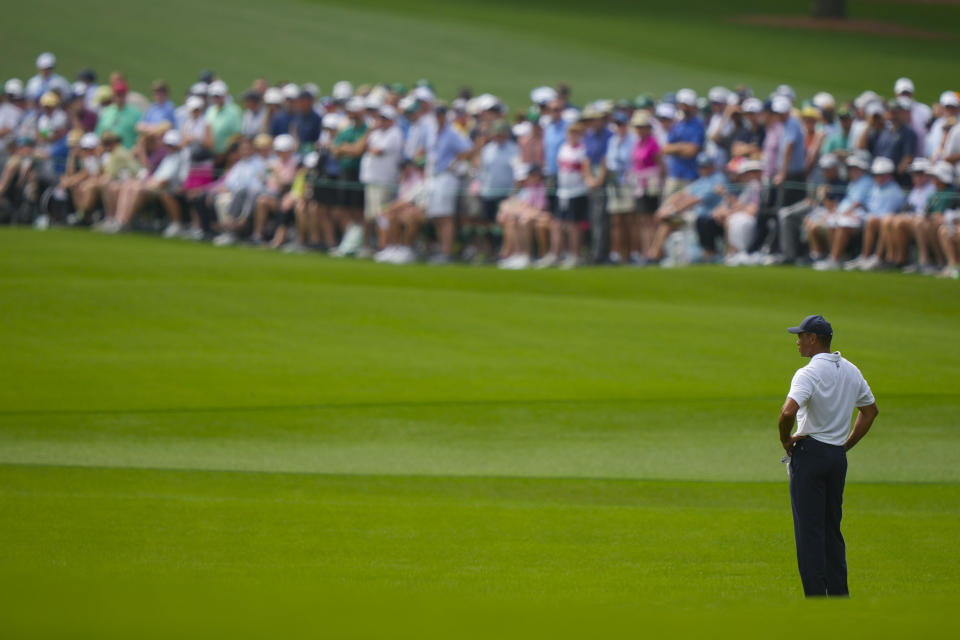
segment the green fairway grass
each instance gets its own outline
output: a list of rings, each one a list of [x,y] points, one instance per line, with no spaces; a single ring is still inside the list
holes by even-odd
[[[61,71],[71,77],[81,68],[94,67],[104,79],[113,70],[125,71],[134,89],[148,93],[149,82],[162,76],[172,83],[174,97],[179,97],[203,68],[218,71],[237,94],[257,76],[298,82],[315,81],[328,92],[333,82],[346,78],[356,83],[431,80],[443,98],[450,99],[463,84],[500,95],[515,109],[527,106],[530,88],[564,81],[573,84],[575,102],[632,96],[644,91],[658,94],[689,85],[703,92],[715,84],[749,84],[764,94],[782,82],[792,83],[804,98],[825,89],[846,100],[869,88],[889,96],[896,78],[905,75],[915,79],[918,98],[933,102],[945,88],[956,88],[953,62],[960,8],[952,3],[849,1],[851,17],[926,30],[942,37],[825,32],[793,28],[749,26],[734,22],[739,17],[760,14],[808,16],[809,0],[773,2],[687,0],[680,2],[603,0],[587,3],[564,0],[489,1],[485,0],[222,0],[149,2],[112,0],[33,0],[27,3],[7,3],[4,16],[10,26],[0,43],[0,75],[25,77],[32,73],[35,56],[44,49],[57,52]]]
[[[960,303],[956,282],[900,275],[718,267],[507,272],[473,267],[399,267],[239,248],[226,249],[136,235],[109,237],[81,231],[2,229],[0,241],[0,634],[6,637],[573,637],[633,634],[808,637],[811,633],[860,637],[951,637],[959,628],[948,612],[960,591],[960,475],[952,455],[960,441],[960,348],[955,337]],[[816,311],[835,323],[835,345],[865,371],[882,411],[873,431],[850,455],[845,521],[853,598],[844,603],[803,603],[795,568],[789,503],[775,420],[794,369],[803,364],[785,327]]]

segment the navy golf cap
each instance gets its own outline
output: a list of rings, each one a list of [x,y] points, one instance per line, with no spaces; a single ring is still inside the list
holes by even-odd
[[[788,328],[788,332],[793,334],[810,333],[818,335],[831,336],[833,335],[832,327],[828,321],[820,315],[809,315],[798,326]]]

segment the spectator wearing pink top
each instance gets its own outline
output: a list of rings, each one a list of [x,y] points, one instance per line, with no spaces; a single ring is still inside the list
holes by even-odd
[[[545,228],[550,224],[551,217],[547,210],[547,197],[541,169],[536,165],[523,165],[518,169],[516,177],[520,187],[517,193],[500,204],[497,221],[505,231],[502,252],[502,258],[498,263],[499,268],[516,270],[527,268],[531,264],[532,237],[534,226]]]
[[[633,217],[630,261],[636,263],[642,263],[645,255],[652,243],[656,227],[654,215],[659,206],[662,185],[665,170],[660,145],[654,132],[651,115],[644,111],[636,111],[631,122],[637,134],[637,140],[632,157],[635,182],[636,212]]]

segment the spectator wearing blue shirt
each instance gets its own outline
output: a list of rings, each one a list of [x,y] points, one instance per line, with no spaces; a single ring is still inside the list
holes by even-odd
[[[442,253],[431,260],[431,264],[444,264],[452,259],[455,234],[455,222],[454,217],[459,188],[459,180],[453,169],[457,162],[468,158],[472,153],[473,145],[470,140],[458,132],[447,120],[447,109],[439,106],[435,112],[438,130],[434,140],[427,150],[427,164],[429,168],[428,195],[425,215],[435,223]]]
[[[136,128],[139,133],[150,136],[162,135],[167,130],[175,127],[177,122],[175,105],[169,98],[169,90],[165,81],[159,79],[153,83],[154,100],[146,110],[141,120],[137,123]]]
[[[692,89],[680,89],[676,95],[677,104],[683,115],[682,119],[674,123],[667,136],[667,144],[661,149],[667,160],[667,176],[663,196],[669,197],[681,190],[698,177],[698,167],[697,158],[705,143],[705,124],[697,114],[697,95]]]
[[[595,263],[605,262],[608,258],[609,250],[609,226],[606,214],[606,195],[601,182],[598,186],[590,189],[589,197],[590,245],[590,260]],[[596,175],[604,165],[609,143],[613,134],[607,125],[606,114],[593,107],[588,107],[583,114],[582,120],[585,125],[584,144],[591,168]],[[626,114],[619,114],[625,119]]]
[[[314,150],[321,134],[321,117],[314,109],[314,96],[307,91],[301,91],[295,105],[296,114],[292,120],[293,133],[298,142],[300,154],[304,154]]]
[[[898,212],[906,202],[905,194],[894,178],[896,166],[890,158],[879,156],[873,159],[871,170],[874,177],[873,184],[867,197],[865,209],[866,213],[863,231],[863,239],[861,255],[845,264],[844,268],[848,270],[871,270],[880,266],[880,257],[885,239],[880,237],[880,232],[884,219]]]
[[[544,174],[548,196],[548,206],[551,212],[555,214],[558,210],[558,203],[556,195],[556,182],[558,169],[557,160],[560,148],[566,140],[566,132],[569,124],[560,116],[563,105],[559,100],[554,100],[548,104],[544,111],[545,116],[550,120],[543,128],[544,148]]]
[[[827,224],[832,231],[830,256],[814,263],[813,269],[823,271],[840,269],[841,260],[854,233],[860,229],[866,214],[865,207],[873,185],[873,179],[869,172],[870,165],[867,159],[861,155],[851,155],[846,160],[849,182],[846,195],[836,209],[836,213],[827,219]]]
[[[691,210],[695,218],[701,216],[709,216],[713,210],[722,201],[725,190],[725,180],[723,174],[717,170],[715,157],[705,153],[700,153],[695,160],[700,177],[666,199],[655,214],[656,230],[653,241],[646,254],[646,259],[651,262],[659,262],[663,257],[663,249],[668,235],[686,225],[684,213]]]

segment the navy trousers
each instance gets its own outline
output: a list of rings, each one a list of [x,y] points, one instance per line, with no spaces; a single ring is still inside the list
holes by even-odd
[[[848,596],[848,590],[844,540],[841,531],[842,502],[847,466],[845,447],[826,444],[809,437],[795,444],[790,464],[791,475],[790,488],[799,571],[805,596]]]

